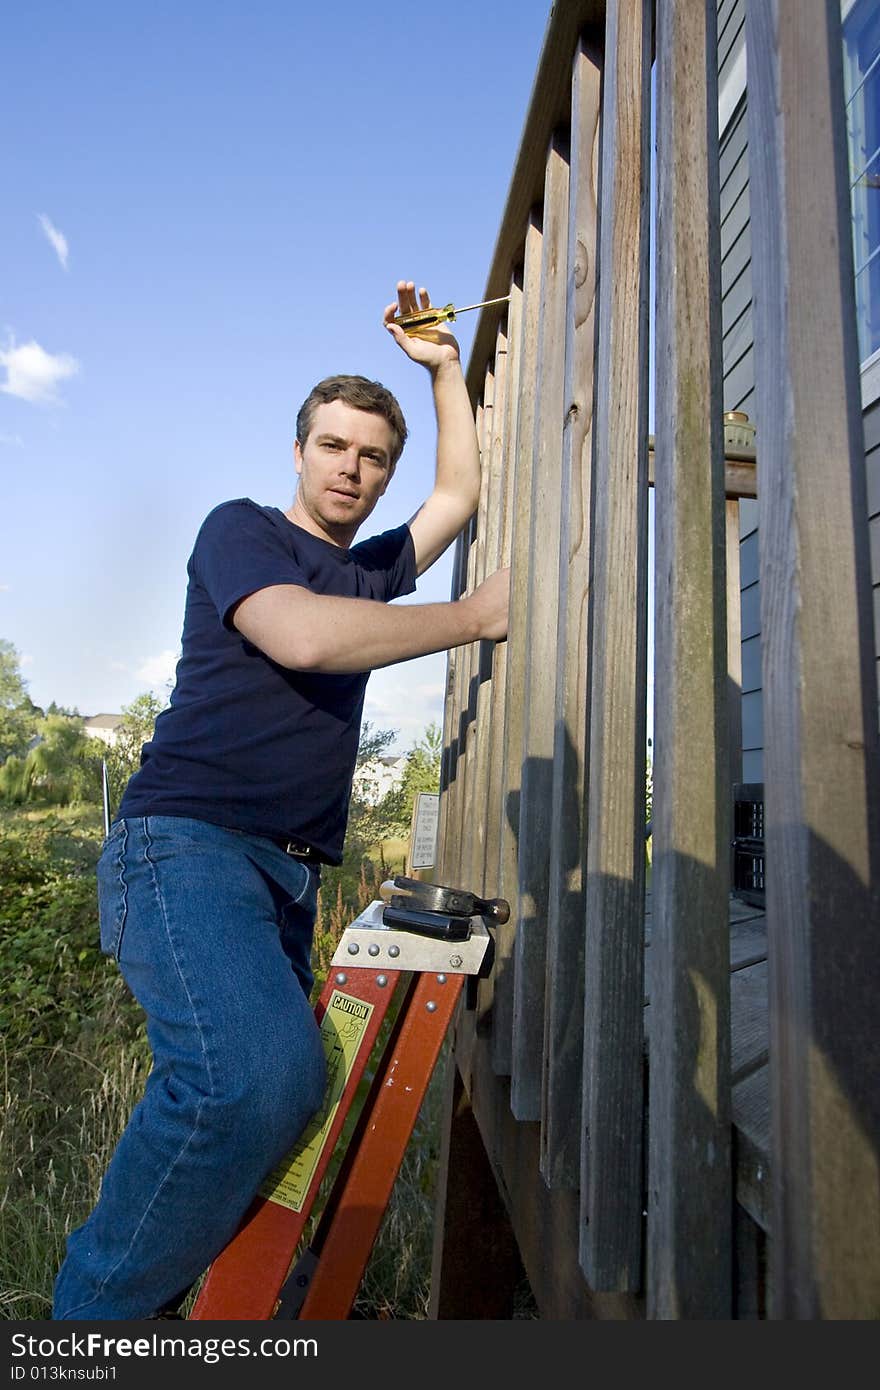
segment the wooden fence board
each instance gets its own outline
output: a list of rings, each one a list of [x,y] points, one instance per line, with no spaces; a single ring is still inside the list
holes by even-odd
[[[518,504],[516,469],[516,428],[522,356],[522,276],[520,271],[511,279],[506,334],[505,396],[503,418],[496,412],[496,428],[501,445],[501,518],[499,566],[510,566],[514,514]],[[490,748],[486,801],[486,841],[484,883],[486,896],[495,897],[500,895],[500,862],[502,827],[505,821],[505,722],[504,717],[509,643],[505,641],[494,648],[491,697]]]
[[[595,38],[580,42],[573,67],[571,149],[563,418],[560,549],[548,908],[544,1052],[545,1060],[541,1118],[541,1172],[550,1186],[578,1187],[580,1179],[580,1142],[583,1045],[586,807],[588,739],[588,631],[590,584],[590,498],[592,461],[596,286],[599,118],[601,106],[602,46]]]
[[[751,165],[757,410],[761,433],[760,560],[764,704],[766,889],[770,975],[770,1107],[772,1126],[771,1316],[779,1318],[877,1318],[880,1313],[880,1036],[876,1027],[880,867],[880,785],[860,389],[852,288],[853,279],[839,7],[834,0],[750,0],[747,10],[750,146],[763,152]]]
[[[588,1281],[595,1289],[625,1291],[642,1286],[643,956],[645,893],[645,791],[647,620],[647,417],[650,85],[652,5],[644,0],[616,0],[608,5],[603,83],[598,326],[595,398],[595,450],[591,506],[590,736],[587,847],[584,1045],[580,1260]]]
[[[483,467],[487,482],[483,520],[484,547],[478,571],[478,582],[499,568],[503,526],[503,479],[506,414],[507,335],[504,324],[498,326],[493,366],[492,418],[484,428],[484,450]],[[476,666],[478,678],[476,720],[478,735],[473,783],[478,791],[478,802],[474,809],[472,828],[473,848],[469,882],[473,891],[481,895],[495,896],[494,888],[486,889],[486,865],[488,820],[487,809],[492,733],[495,704],[493,697],[493,663],[496,644],[484,641],[476,645]]]
[[[466,673],[469,729],[465,749],[461,830],[456,885],[476,893],[475,866],[481,846],[478,837],[478,825],[484,816],[484,789],[479,783],[479,748],[484,735],[479,719],[479,698],[482,670],[480,641],[468,644]],[[481,459],[481,485],[476,520],[475,541],[470,589],[476,588],[486,575],[487,521],[491,475],[490,460],[494,410],[494,366],[491,360],[485,372],[482,402],[479,418],[479,439]]]
[[[518,842],[518,905],[514,941],[514,982],[511,1105],[517,1120],[540,1119],[543,1064],[545,964],[550,832],[550,794],[553,758],[558,592],[569,181],[568,140],[556,135],[548,151],[544,204],[540,307],[538,329],[526,621],[528,648],[523,694],[524,701]]]
[[[518,843],[524,684],[528,660],[527,597],[530,537],[534,416],[542,236],[540,212],[532,211],[525,243],[520,340],[520,365],[514,448],[515,458],[516,504],[513,510],[510,546],[511,584],[509,633],[507,639],[502,781],[504,810],[500,840],[498,894],[510,902],[510,922],[497,928],[493,996],[492,1065],[497,1073],[510,1075],[512,1063],[515,928],[518,917]]]
[[[478,645],[477,664],[478,679],[476,717],[477,736],[472,821],[473,850],[469,882],[470,890],[490,898],[496,896],[497,856],[498,838],[488,808],[493,804],[491,783],[493,751],[498,749],[503,732],[503,707],[499,708],[495,693],[495,660],[507,645],[484,641]],[[481,578],[496,571],[501,563],[504,525],[507,412],[506,401],[508,356],[506,325],[499,323],[494,360],[493,406],[484,465],[488,476],[485,513],[485,544]],[[494,992],[494,971],[477,982],[474,1025],[479,1029],[491,1020]],[[487,856],[492,853],[491,867],[487,867]]]
[[[731,1313],[730,1002],[729,993],[729,800],[725,594],[725,512],[720,333],[721,316],[715,0],[669,0],[657,10],[657,188],[655,714],[652,983],[650,1064],[647,1301],[652,1318],[729,1318]]]

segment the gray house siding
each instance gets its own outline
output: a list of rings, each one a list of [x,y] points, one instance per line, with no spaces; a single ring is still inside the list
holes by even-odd
[[[756,418],[753,339],[747,120],[747,98],[743,93],[732,107],[730,95],[723,109],[720,147],[722,323],[724,366],[724,409],[745,411],[757,427],[756,444],[760,461],[760,421]],[[763,781],[763,734],[757,502],[745,500],[740,503],[742,659],[742,775],[745,782]],[[875,643],[880,700],[880,398],[867,406],[864,416]],[[745,37],[745,0],[718,0],[719,93],[724,104],[725,81],[735,89],[734,70],[743,60]]]

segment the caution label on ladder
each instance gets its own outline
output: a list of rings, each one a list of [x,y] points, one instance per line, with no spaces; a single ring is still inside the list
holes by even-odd
[[[259,1191],[261,1197],[295,1211],[301,1211],[373,1010],[374,1005],[334,989],[322,1019],[320,1029],[327,1065],[327,1082],[322,1106],[309,1123],[295,1147],[268,1176]]]

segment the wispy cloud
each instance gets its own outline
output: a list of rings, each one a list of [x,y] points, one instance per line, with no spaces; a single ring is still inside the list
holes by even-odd
[[[391,751],[405,751],[423,737],[427,724],[434,722],[442,727],[446,654],[441,653],[372,672],[366,693],[364,713],[375,729],[393,730],[396,736]]]
[[[11,585],[4,583],[0,583],[0,592],[9,592],[11,589]]]
[[[33,403],[52,404],[58,401],[57,387],[60,382],[78,373],[80,365],[76,358],[68,354],[50,354],[35,341],[16,346],[13,342],[7,349],[0,349],[0,367],[6,368],[6,381],[0,385],[0,391]]]
[[[177,662],[180,655],[179,651],[174,651],[167,649],[157,655],[147,658],[135,672],[137,678],[144,681],[151,687],[166,687],[171,685],[174,680]]]
[[[0,432],[0,446],[11,447],[23,447],[24,442],[22,437],[18,434],[12,435]]]
[[[67,240],[64,234],[57,228],[53,224],[45,213],[39,213],[37,219],[47,239],[53,248],[62,267],[66,271],[68,267],[68,261],[69,249]]]

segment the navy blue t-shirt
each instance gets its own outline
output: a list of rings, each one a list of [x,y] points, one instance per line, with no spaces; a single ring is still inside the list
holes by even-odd
[[[298,584],[316,593],[387,601],[415,590],[416,561],[407,524],[345,549],[319,539],[288,520],[282,511],[244,498],[219,504],[204,520],[190,558],[181,654],[169,707],[157,717],[153,739],[143,746],[140,769],[129,779],[118,816],[180,815],[266,836],[297,838],[312,846],[331,864],[341,859],[368,672],[338,675],[290,670],[277,664],[235,630],[230,615],[241,598],[269,585]]]

